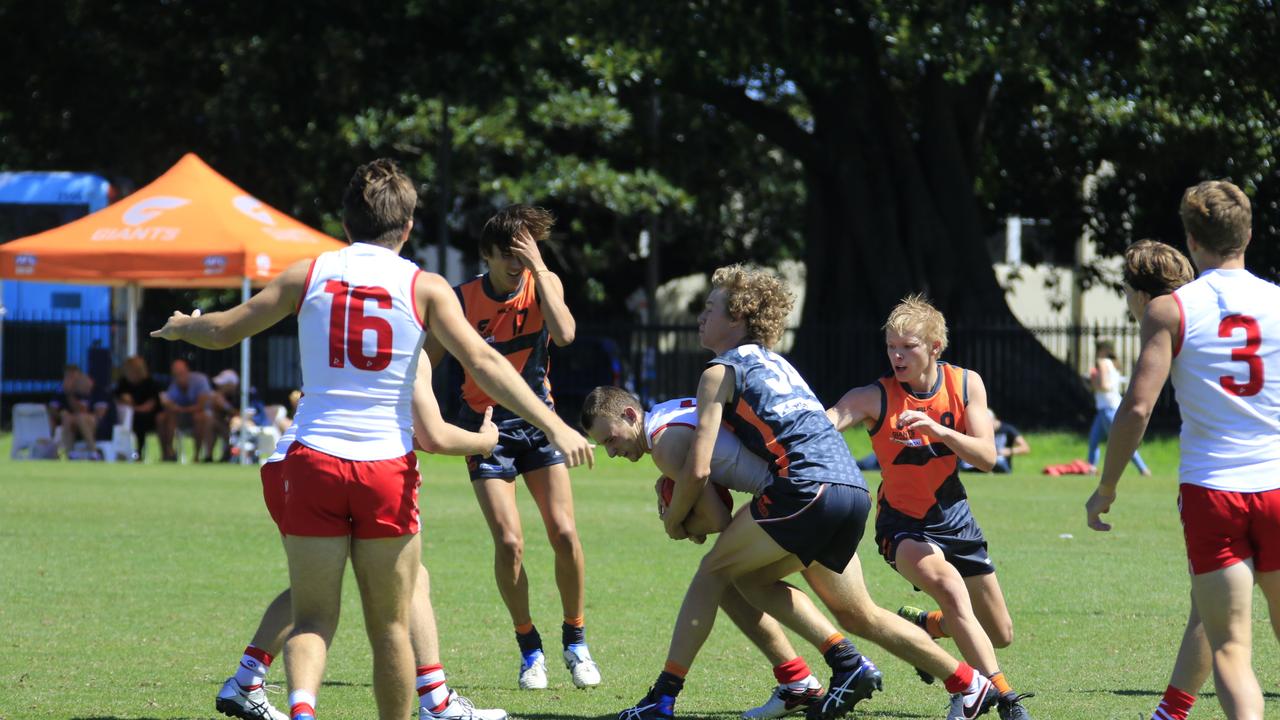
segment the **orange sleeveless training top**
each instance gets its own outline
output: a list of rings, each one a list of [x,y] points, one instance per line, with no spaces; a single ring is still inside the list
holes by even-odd
[[[938,381],[929,393],[917,394],[889,375],[877,381],[882,391],[882,410],[879,422],[869,429],[873,450],[881,466],[882,480],[878,493],[878,500],[907,515],[921,520],[939,502],[941,489],[949,496],[959,489],[958,458],[950,448],[941,442],[932,442],[921,434],[898,429],[898,417],[907,410],[922,411],[939,424],[966,433],[967,370],[947,363],[938,362]]]
[[[468,321],[491,346],[506,358],[523,377],[537,396],[550,406],[552,402],[547,374],[549,369],[548,347],[550,340],[536,292],[536,285],[530,272],[526,270],[518,287],[510,296],[498,296],[489,284],[486,274],[458,286],[456,290]],[[498,405],[479,386],[468,371],[464,376],[462,396],[468,409],[479,415],[488,405]],[[496,406],[494,416],[495,421],[516,417],[509,410]]]

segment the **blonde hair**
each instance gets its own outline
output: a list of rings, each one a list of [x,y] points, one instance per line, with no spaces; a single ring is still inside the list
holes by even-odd
[[[1193,280],[1195,274],[1190,262],[1183,254],[1173,247],[1155,240],[1145,239],[1134,243],[1125,250],[1122,274],[1124,282],[1135,290],[1147,293],[1153,298],[1169,294]]]
[[[916,293],[906,296],[891,311],[882,329],[886,331],[892,331],[902,335],[914,334],[919,336],[931,346],[935,341],[940,343],[939,352],[945,350],[948,345],[948,336],[945,318],[929,301],[923,294]]]
[[[1251,228],[1251,204],[1244,192],[1228,181],[1217,180],[1203,182],[1187,189],[1184,194],[1180,206],[1180,215],[1185,231],[1201,245],[1218,256],[1229,257],[1242,253],[1250,238]]]
[[[781,278],[768,270],[736,264],[717,269],[712,276],[712,286],[724,293],[726,309],[731,318],[744,322],[748,339],[766,348],[772,348],[780,339],[785,328],[786,320],[794,304],[794,297]]]

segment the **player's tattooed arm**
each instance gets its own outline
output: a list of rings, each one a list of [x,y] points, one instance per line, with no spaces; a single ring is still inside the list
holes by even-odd
[[[834,405],[826,410],[827,417],[838,431],[843,431],[852,426],[865,423],[872,424],[878,421],[881,411],[881,391],[875,384],[855,388],[849,391]]]
[[[247,301],[227,311],[188,315],[176,310],[162,328],[149,334],[154,337],[170,340],[183,340],[199,347],[218,350],[229,347],[272,326],[295,310],[302,295],[312,260],[299,260],[274,279],[262,290]]]
[[[680,473],[675,479],[676,483],[671,502],[664,517],[668,535],[674,539],[683,539],[687,536],[683,524],[710,478],[712,457],[716,439],[721,427],[724,406],[731,398],[734,388],[734,370],[718,363],[706,368],[701,377],[697,393],[697,409],[698,423],[688,456]]]

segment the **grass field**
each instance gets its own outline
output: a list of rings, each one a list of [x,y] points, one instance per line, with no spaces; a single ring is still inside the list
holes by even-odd
[[[0,691],[0,720],[35,718],[211,718],[215,692],[233,669],[264,605],[285,583],[285,564],[276,533],[262,506],[256,469],[229,467],[8,461],[7,442],[0,442]],[[1082,509],[1094,479],[1038,475],[1039,467],[1083,455],[1083,442],[1069,435],[1032,436],[1033,453],[1012,476],[965,476],[975,511],[986,531],[1015,622],[1016,642],[999,657],[1016,688],[1038,694],[1027,704],[1037,719],[1146,718],[1165,686],[1188,606],[1186,572],[1175,505],[1176,441],[1155,442],[1145,449],[1155,477],[1125,476],[1110,535],[1087,530]],[[506,613],[492,582],[490,541],[459,459],[431,457],[424,460],[425,551],[451,684],[486,706],[500,706],[527,720],[610,717],[642,696],[662,665],[674,615],[702,549],[667,540],[653,511],[651,464],[609,460],[603,454],[596,470],[574,472],[578,522],[587,559],[587,636],[606,681],[597,691],[575,691],[560,664],[550,662],[552,689],[537,694],[514,691],[518,658]],[[690,677],[676,710],[683,717],[731,718],[764,700],[775,682],[766,664],[722,616]],[[325,720],[374,717],[368,655],[353,578],[348,577],[342,624],[333,646],[318,709]],[[941,688],[922,685],[909,667],[871,645],[864,648],[885,671],[885,691],[859,707],[853,717],[943,718],[947,700]],[[550,552],[532,504],[522,492],[533,608],[554,661],[560,616]],[[885,607],[928,602],[880,560],[867,539],[861,552],[871,594]],[[1280,656],[1257,597],[1255,659],[1271,715],[1280,713]],[[1223,716],[1208,692],[1193,711],[1195,719]],[[817,651],[798,644],[811,666],[827,675]],[[857,453],[868,447],[864,435],[850,437]],[[283,685],[282,667],[268,681]],[[286,704],[280,689],[272,701]]]

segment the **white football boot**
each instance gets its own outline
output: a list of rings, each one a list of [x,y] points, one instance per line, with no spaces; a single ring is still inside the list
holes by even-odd
[[[795,689],[779,684],[769,699],[761,706],[745,711],[742,715],[743,720],[771,720],[804,711],[823,695],[823,689],[819,680],[811,674],[805,681],[805,688]]]
[[[233,677],[227,679],[216,697],[215,706],[216,710],[229,717],[235,717],[244,720],[289,720],[289,716],[271,705],[262,686],[247,691]]]
[[[566,668],[571,672],[572,681],[576,687],[581,689],[599,686],[601,677],[598,667],[592,658],[588,649],[585,645],[578,645],[576,649],[566,648],[563,653]]]
[[[527,665],[522,664],[518,679],[519,688],[523,690],[547,689],[548,681],[544,655],[540,653],[533,662]]]
[[[501,709],[477,709],[470,700],[460,695],[455,691],[451,691],[447,699],[447,705],[439,712],[433,712],[424,707],[419,708],[419,720],[504,720],[508,719],[508,713]]]

